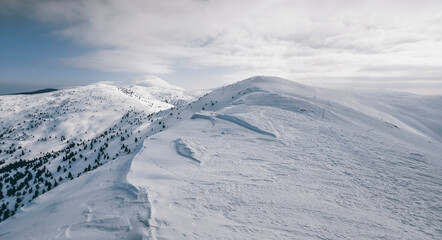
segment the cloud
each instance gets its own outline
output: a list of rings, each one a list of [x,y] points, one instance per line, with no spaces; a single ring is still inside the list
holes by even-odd
[[[355,81],[369,77],[387,80],[393,78],[439,81],[442,74],[437,69],[442,67],[442,2],[435,0],[413,1],[409,0],[395,1],[358,1],[340,0],[330,1],[308,0],[225,0],[221,1],[183,0],[166,0],[162,1],[144,0],[121,1],[117,0],[28,1],[24,4],[6,0],[5,6],[9,8],[26,5],[31,7],[33,18],[56,25],[56,34],[63,38],[94,49],[87,54],[63,60],[67,63],[78,67],[109,71],[163,74],[172,72],[179,68],[229,67],[233,70],[220,78],[225,79],[247,73],[268,73],[304,81],[308,79],[351,78]],[[401,70],[397,66],[408,66]]]
[[[112,72],[125,72],[140,73],[153,72],[161,74],[172,72],[168,62],[150,55],[131,51],[119,50],[101,50],[99,51],[90,52],[89,54],[72,58],[64,59],[64,62],[83,68]]]

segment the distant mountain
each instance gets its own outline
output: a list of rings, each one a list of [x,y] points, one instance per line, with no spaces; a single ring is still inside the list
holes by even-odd
[[[146,75],[126,81],[121,82],[111,83],[121,88],[121,89],[125,89],[134,93],[141,97],[150,98],[155,98],[167,103],[169,103],[175,106],[181,106],[187,103],[196,99],[201,93],[201,91],[192,91],[186,90],[180,87],[172,85],[158,77],[150,75]]]
[[[51,92],[58,91],[58,89],[50,88],[44,88],[46,89],[35,90],[37,91],[24,92],[9,94],[10,95],[31,95],[45,93]]]
[[[5,160],[0,166],[1,208],[0,239],[211,239],[441,239],[439,224],[442,220],[440,212],[442,172],[442,96],[362,94],[311,87],[275,77],[253,77],[201,95],[174,86],[150,76],[123,83],[101,83],[43,95],[23,96],[1,96],[0,159]]]
[[[183,88],[173,85],[162,79],[156,76],[150,75],[144,75],[146,76],[137,77],[125,82],[122,82],[122,85],[125,85],[129,87],[137,86],[141,87],[160,88],[176,89],[180,90],[184,90]]]

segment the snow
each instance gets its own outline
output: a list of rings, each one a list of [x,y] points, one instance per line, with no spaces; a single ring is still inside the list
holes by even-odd
[[[191,141],[179,138],[174,141],[175,142],[176,152],[180,155],[194,161],[199,164],[201,163],[201,160],[197,159],[200,158],[196,155],[201,155],[201,152],[195,144],[196,143],[191,142]]]
[[[125,85],[135,86],[142,87],[151,87],[164,88],[173,89],[184,90],[184,89],[174,85],[172,85],[160,78],[156,76],[152,75],[146,75],[139,77],[129,80]]]
[[[0,238],[9,239],[113,239],[138,239],[144,236],[149,236],[148,228],[149,210],[149,202],[139,200],[147,198],[146,193],[140,192],[125,181],[126,174],[130,166],[130,158],[123,157],[81,177],[66,183],[43,195],[35,200],[20,212],[1,224],[0,229]]]
[[[396,112],[383,112],[382,117],[369,112],[382,112],[371,101],[351,107],[345,106],[346,98],[358,103],[356,94],[334,93],[328,90],[310,88],[279,79],[256,78],[217,90],[191,104],[180,116],[191,116],[186,120],[171,123],[163,119],[171,127],[144,141],[144,149],[133,161],[128,180],[140,189],[146,189],[152,208],[152,216],[150,223],[154,239],[313,239],[319,238],[338,239],[434,239],[441,235],[437,223],[442,218],[438,207],[441,201],[441,170],[440,166],[441,146],[439,141],[403,130],[385,122],[386,116],[401,116]],[[197,165],[187,160],[171,143],[186,135],[186,140],[206,150],[200,158],[204,164]],[[420,101],[412,103],[419,107]],[[213,101],[217,104],[204,104]]]
[[[108,141],[110,157],[120,152],[119,157],[73,180],[67,181],[24,206],[15,215],[0,223],[0,239],[272,239],[442,239],[442,205],[442,96],[364,94],[316,88],[273,77],[255,77],[217,89],[198,98],[195,94],[146,78],[135,81],[138,85],[101,84],[65,91],[71,93],[69,100],[88,97],[81,94],[83,88],[89,91],[111,91],[106,103],[121,115],[112,116],[97,100],[89,105],[76,104],[81,109],[91,106],[89,112],[97,111],[93,118],[69,112],[74,118],[83,120],[84,130],[91,134],[71,132],[76,124],[66,125],[65,136],[89,139],[114,125],[131,133],[129,140],[120,141],[119,137]],[[41,108],[52,99],[59,104],[64,99],[48,93],[31,99],[27,97],[13,106],[10,97],[0,97],[0,107],[9,113],[1,118],[3,126],[17,127],[11,119],[22,118],[31,111],[27,105],[35,103],[34,108]],[[63,144],[55,141],[37,150],[44,152]],[[127,144],[131,152],[123,155],[120,144]],[[60,123],[67,121],[62,115],[53,118]],[[88,124],[96,124],[99,129],[94,132]],[[73,170],[85,168],[81,164],[73,166]],[[129,107],[133,112],[124,117]],[[64,130],[58,128],[53,131],[57,133]]]
[[[115,85],[120,87],[121,89],[128,90],[136,94],[141,98],[153,99],[152,98],[171,104],[175,106],[181,106],[187,103],[195,100],[197,96],[199,96],[201,91],[189,91],[177,86],[172,85],[165,81],[155,76],[151,75],[147,75],[139,77],[129,80],[129,81],[113,83]]]
[[[58,236],[65,238],[103,237],[146,236],[146,226],[149,212],[148,201],[132,202],[140,198],[148,198],[131,185],[125,182],[125,177],[132,158],[138,151],[147,135],[148,127],[156,118],[153,114],[174,106],[154,97],[140,97],[113,84],[100,83],[92,85],[43,94],[28,96],[4,96],[0,98],[0,108],[3,114],[1,120],[0,160],[5,160],[2,167],[22,159],[27,163],[0,174],[2,197],[0,204],[7,204],[7,210],[17,214],[0,223],[6,228],[0,227],[1,235],[11,239],[50,239]],[[35,216],[25,221],[33,231],[23,232],[20,226],[13,222],[22,214],[29,214]],[[157,89],[156,94],[169,95],[168,89]],[[33,221],[42,220],[41,215],[50,224],[45,226]],[[124,206],[125,209],[105,210],[116,205]],[[12,148],[20,150],[10,153],[4,151]],[[190,97],[183,92],[181,96],[185,99]],[[142,213],[138,209],[146,207],[146,211]],[[15,188],[12,195],[5,193]],[[140,226],[139,231],[133,230],[134,226]],[[124,211],[128,211],[127,216],[122,215]],[[39,178],[38,171],[44,173]],[[40,167],[34,163],[42,163]],[[0,214],[3,219],[3,209]],[[12,227],[7,223],[12,221]],[[30,177],[29,181],[23,177]],[[91,170],[94,174],[88,175]],[[16,181],[14,187],[12,181]],[[132,206],[137,205],[136,210]]]
[[[217,118],[232,122],[250,130],[258,133],[271,136],[276,137],[274,134],[264,131],[236,117],[227,115],[220,114],[215,116],[217,117]]]

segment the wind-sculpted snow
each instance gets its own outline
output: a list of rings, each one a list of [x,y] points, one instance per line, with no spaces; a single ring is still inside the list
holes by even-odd
[[[67,124],[66,140],[49,140],[45,141],[59,147],[53,152],[30,172],[49,176],[30,184],[48,190],[43,182],[51,179],[50,175],[63,177],[62,184],[17,208],[16,214],[0,224],[0,239],[301,239],[441,239],[442,204],[442,144],[439,137],[442,124],[439,97],[367,95],[309,87],[278,78],[266,77],[254,77],[213,91],[192,102],[186,101],[194,96],[182,91],[177,97],[187,103],[173,106],[169,104],[178,89],[159,82],[165,90],[150,80],[141,86],[102,84],[124,103],[119,104],[107,97],[94,99],[86,113],[97,111],[93,118],[75,116],[71,98],[56,98],[52,100],[77,119],[101,119],[95,123],[101,127],[90,136]],[[18,138],[44,137],[17,124],[11,124],[14,113],[19,118],[29,113],[34,122],[25,122],[25,127],[32,125],[36,129],[53,125],[40,120],[49,115],[32,109],[21,112],[22,105],[13,106],[7,98],[0,98],[0,106],[8,112],[8,118],[2,118],[5,140],[7,163],[14,162],[14,157],[19,155],[19,149],[10,153],[12,141],[22,144]],[[97,115],[103,106],[100,101],[110,101],[120,115],[109,117]],[[10,171],[15,177],[22,176],[23,169]],[[14,204],[18,194],[4,198]],[[63,114],[49,117],[64,122]],[[9,177],[2,190],[11,189]],[[65,176],[69,170],[73,172],[73,180]],[[32,140],[25,147],[34,150]],[[59,165],[63,167],[59,173],[55,170]],[[25,151],[24,159],[31,156]],[[52,131],[59,132],[58,125]],[[7,165],[12,169],[17,165]]]
[[[191,142],[181,139],[177,139],[173,142],[175,143],[176,150],[178,154],[191,160],[196,162],[196,163],[200,164],[201,162],[200,160],[196,158],[197,150],[192,146]]]
[[[250,130],[258,133],[271,136],[276,137],[274,134],[264,131],[240,119],[236,117],[227,115],[220,114],[215,116],[217,117],[217,118],[232,122]]]
[[[192,115],[191,119],[204,119],[210,121],[212,124],[213,126],[215,123],[215,119],[211,116],[209,116],[204,114],[198,113],[196,113]]]
[[[411,131],[400,122],[387,117],[400,114],[376,109],[372,104],[350,106],[341,99],[353,99],[353,94],[335,94],[331,91],[310,88],[281,80],[255,78],[221,88],[201,98],[184,109],[165,112],[162,121],[169,127],[144,142],[145,149],[134,159],[128,180],[140,188],[147,190],[152,208],[151,224],[153,237],[159,239],[409,239],[437,239],[442,236],[438,222],[442,221],[441,208],[442,197],[441,143]],[[186,136],[186,140],[206,150],[204,154],[204,164],[196,165],[184,160],[173,144],[182,136]],[[340,95],[338,102],[324,100]]]
[[[150,227],[148,221],[150,217],[150,206],[147,200],[147,193],[138,190],[131,185],[125,182],[126,175],[131,163],[131,158],[123,157],[117,161],[114,161],[102,167],[79,178],[62,185],[34,200],[32,204],[24,208],[13,217],[0,224],[0,239],[119,239],[142,239],[150,236]]]

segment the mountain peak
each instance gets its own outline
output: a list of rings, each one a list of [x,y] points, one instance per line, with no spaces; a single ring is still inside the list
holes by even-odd
[[[137,77],[132,79],[127,82],[128,85],[133,86],[153,87],[160,88],[178,89],[182,89],[181,87],[175,86],[160,78],[156,76],[152,75],[142,75],[144,76]]]
[[[294,87],[300,87],[305,88],[306,86],[297,82],[290,80],[278,77],[272,76],[254,76],[239,82],[247,82],[248,84],[257,85],[261,85],[269,87],[266,85],[272,86],[276,86],[281,88]]]
[[[297,82],[290,80],[277,77],[269,76],[255,76],[248,78],[232,84],[227,87],[233,87],[239,90],[254,89],[260,89],[258,90],[269,92],[281,94],[289,94],[294,95],[292,94],[307,96],[311,97],[315,95],[318,88],[313,87],[301,84]]]

